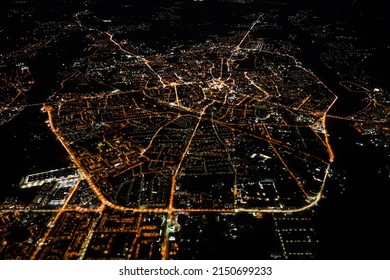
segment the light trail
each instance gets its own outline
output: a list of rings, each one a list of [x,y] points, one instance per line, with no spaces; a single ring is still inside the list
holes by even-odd
[[[250,83],[252,85],[259,90],[267,97],[271,96],[270,95],[268,92],[258,85],[251,79],[248,76],[248,72],[244,72],[244,75],[245,77]]]
[[[306,97],[302,102],[296,109],[296,110],[300,110],[311,98],[311,94],[310,96]]]
[[[101,215],[100,214],[98,218],[95,217],[90,228],[89,229],[88,233],[81,247],[81,250],[80,250],[78,259],[80,260],[84,259],[86,252],[93,236],[94,231],[95,233],[95,228],[99,220]]]
[[[171,179],[171,183],[170,194],[169,202],[167,210],[168,217],[167,220],[167,225],[170,220],[172,216],[173,208],[173,204],[175,193],[176,182],[178,174],[186,155],[187,155],[193,140],[198,130],[198,128],[202,120],[202,117],[208,107],[214,103],[214,101],[204,106],[204,107],[200,113],[197,124],[196,124],[192,133],[188,141],[185,149],[183,152],[179,162],[176,169],[175,170]],[[168,231],[169,230],[165,229],[165,234],[161,252],[162,252],[162,259],[164,260],[168,258],[169,250],[169,236]]]
[[[324,114],[322,120],[322,124],[324,129],[325,141],[326,142],[329,154],[329,161],[332,162],[334,161],[335,156],[333,150],[333,149],[330,144],[329,134],[328,133],[326,124],[327,116],[328,111],[331,109],[337,100],[338,98],[336,97],[332,103],[328,108],[326,112]]]
[[[181,117],[179,113],[178,115],[173,118],[169,121],[163,125],[159,127],[159,129],[155,132],[150,141],[148,146],[144,148],[141,152],[141,156],[147,151],[151,148],[152,145],[154,140],[158,135],[161,130],[171,124],[177,120]]]
[[[109,40],[115,45],[122,51],[128,54],[128,55],[136,57],[139,61],[142,61],[145,66],[158,78],[163,87],[165,87],[169,85],[163,82],[163,78],[150,66],[149,61],[142,56],[131,52],[129,50],[125,49],[117,42],[113,39],[114,35],[108,32],[105,32],[105,34],[109,36]]]
[[[261,17],[261,15],[259,15],[257,19],[254,21],[249,29],[244,35],[240,42],[239,43],[235,48],[233,53],[229,59],[230,60],[234,53],[235,52],[239,50],[241,46],[241,45],[245,40],[252,30],[256,25],[256,24],[260,22],[259,21]]]
[[[183,162],[185,157],[188,153],[188,151],[192,143],[192,141],[195,135],[202,120],[202,116],[203,116],[207,108],[214,103],[214,101],[205,106],[198,117],[198,121],[194,128],[193,132],[191,135],[183,152],[177,167],[174,172],[171,180],[171,190],[169,202],[168,211],[170,211],[173,207],[173,201],[175,190],[176,183],[176,179]]]
[[[176,98],[176,102],[177,106],[180,106],[180,101],[179,100],[177,88],[176,84],[174,84],[174,89]]]
[[[232,59],[236,52],[240,49],[241,45],[245,40],[252,30],[256,25],[259,21],[261,17],[261,15],[259,15],[257,19],[254,21],[249,29],[244,35],[238,44],[233,50],[231,53],[230,57],[226,60],[226,64],[228,72],[230,72],[230,66]]]

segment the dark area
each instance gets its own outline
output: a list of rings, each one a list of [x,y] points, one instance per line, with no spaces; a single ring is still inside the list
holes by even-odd
[[[319,258],[324,259],[388,259],[385,251],[388,246],[387,237],[390,233],[385,221],[388,211],[388,198],[390,194],[390,182],[389,177],[379,171],[385,166],[385,157],[383,151],[367,143],[348,123],[334,119],[328,122],[333,131],[337,131],[341,138],[332,138],[332,143],[337,156],[334,165],[334,170],[344,172],[346,179],[341,182],[331,182],[327,191],[328,199],[324,199],[319,203],[317,220],[319,231],[320,247]],[[347,188],[346,192],[339,196],[341,184],[345,184]],[[355,144],[356,139],[365,143],[365,147]]]
[[[181,232],[181,239],[191,238],[191,243],[180,243],[181,248],[178,259],[220,259],[224,260],[229,259],[247,260],[256,259],[270,259],[272,254],[280,254],[281,249],[275,234],[273,221],[271,215],[266,215],[261,219],[256,218],[251,215],[243,213],[240,213],[233,216],[213,215],[203,216],[179,216],[178,223],[184,226]]]
[[[382,87],[390,87],[390,74],[387,68],[390,63],[390,48],[384,49],[378,49],[362,63],[360,70],[364,73],[366,73],[372,81],[375,86]]]
[[[45,122],[46,116],[37,108],[31,107],[24,110],[20,115],[10,122],[0,127],[0,153],[2,156],[0,163],[0,167],[2,171],[2,189],[0,196],[1,200],[10,195],[22,192],[28,194],[28,192],[19,190],[19,182],[22,177],[32,173],[36,173],[52,169],[65,167],[70,164],[67,153],[63,149],[61,145],[56,139]]]

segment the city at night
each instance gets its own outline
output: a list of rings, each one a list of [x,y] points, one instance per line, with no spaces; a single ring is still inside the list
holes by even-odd
[[[166,0],[162,1],[90,0],[6,0],[1,3],[0,18],[0,260],[387,260],[390,234],[387,226],[390,191],[390,38],[388,34],[390,16],[383,1],[353,0],[328,1],[290,0]]]

